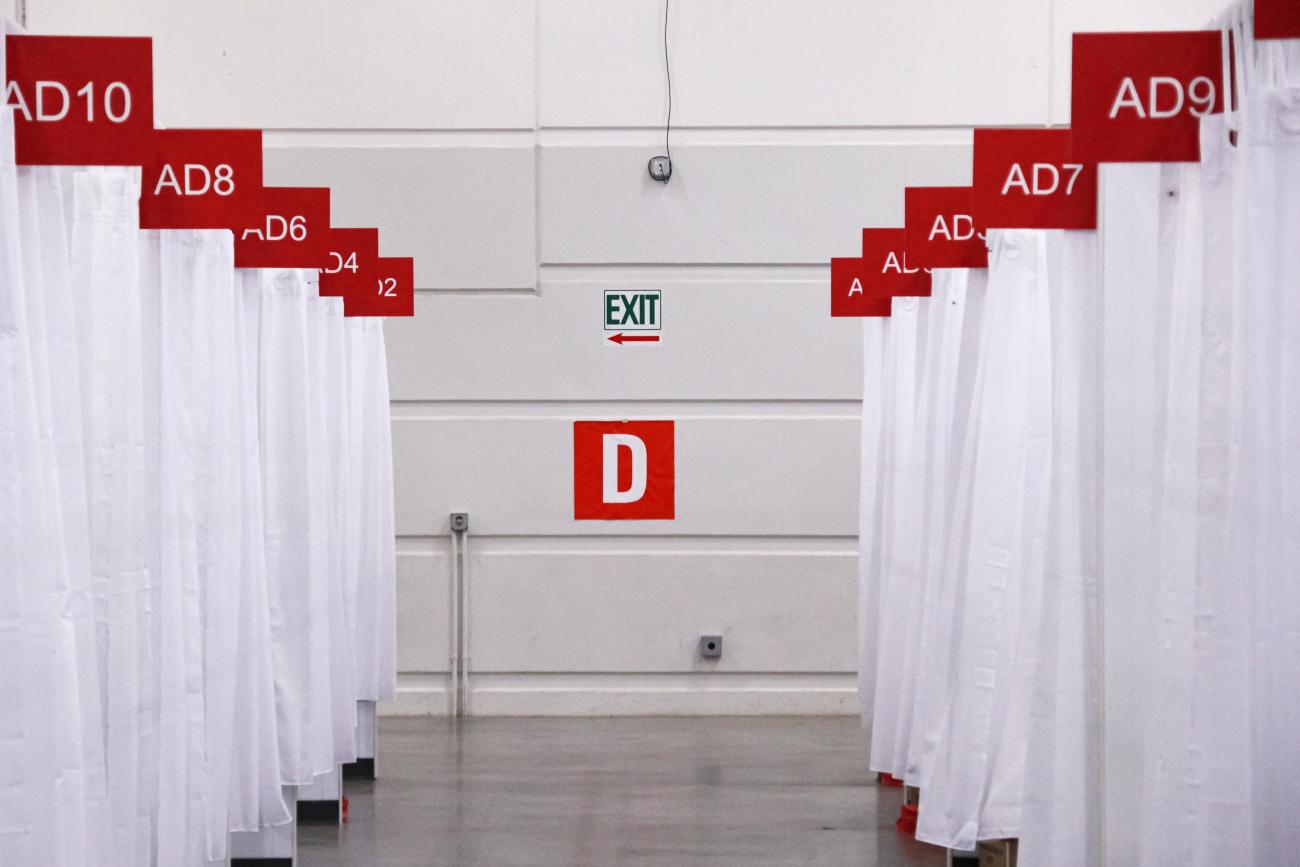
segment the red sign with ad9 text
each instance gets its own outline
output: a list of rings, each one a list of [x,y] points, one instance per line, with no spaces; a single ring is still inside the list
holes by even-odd
[[[1073,39],[1072,84],[1072,157],[1079,162],[1194,162],[1200,159],[1200,118],[1224,111],[1222,52],[1222,39],[1219,30],[1178,32],[1075,34]]]
[[[1097,224],[1097,170],[1095,164],[1074,161],[1071,156],[1071,132],[1065,129],[1017,130],[976,129],[974,140],[974,206],[977,223],[988,228],[1095,229]]]
[[[15,122],[15,159],[19,165],[140,165],[152,148],[153,122],[152,62],[151,40],[146,38],[12,35],[5,38],[5,105],[13,109]]]

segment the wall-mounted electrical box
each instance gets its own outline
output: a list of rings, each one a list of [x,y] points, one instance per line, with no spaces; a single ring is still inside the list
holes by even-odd
[[[702,658],[709,659],[716,659],[722,657],[722,636],[718,635],[704,635],[699,638],[698,649],[699,654]]]

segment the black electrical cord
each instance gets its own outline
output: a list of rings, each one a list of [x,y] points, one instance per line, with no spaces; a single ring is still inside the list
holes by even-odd
[[[673,101],[672,83],[669,50],[669,13],[671,0],[664,0],[663,48],[664,52],[665,71],[667,84],[667,116],[665,128],[665,145],[666,155],[671,162],[671,154],[670,137]]]

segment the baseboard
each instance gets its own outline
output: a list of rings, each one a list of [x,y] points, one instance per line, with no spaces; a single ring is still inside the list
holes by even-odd
[[[469,714],[475,716],[637,716],[656,715],[707,716],[796,716],[857,715],[859,711],[854,673],[811,674],[767,674],[699,672],[658,674],[500,674],[472,675]],[[449,706],[446,676],[409,675],[399,678],[397,701],[380,706],[380,714],[388,716],[447,715]]]

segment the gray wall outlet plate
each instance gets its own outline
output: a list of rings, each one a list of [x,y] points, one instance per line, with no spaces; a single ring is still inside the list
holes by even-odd
[[[698,647],[699,654],[702,658],[711,659],[716,659],[722,657],[723,641],[722,636],[718,635],[704,635],[700,637]]]
[[[469,517],[468,513],[451,513],[450,518],[450,525],[452,532],[464,532],[468,530],[469,526]]]

